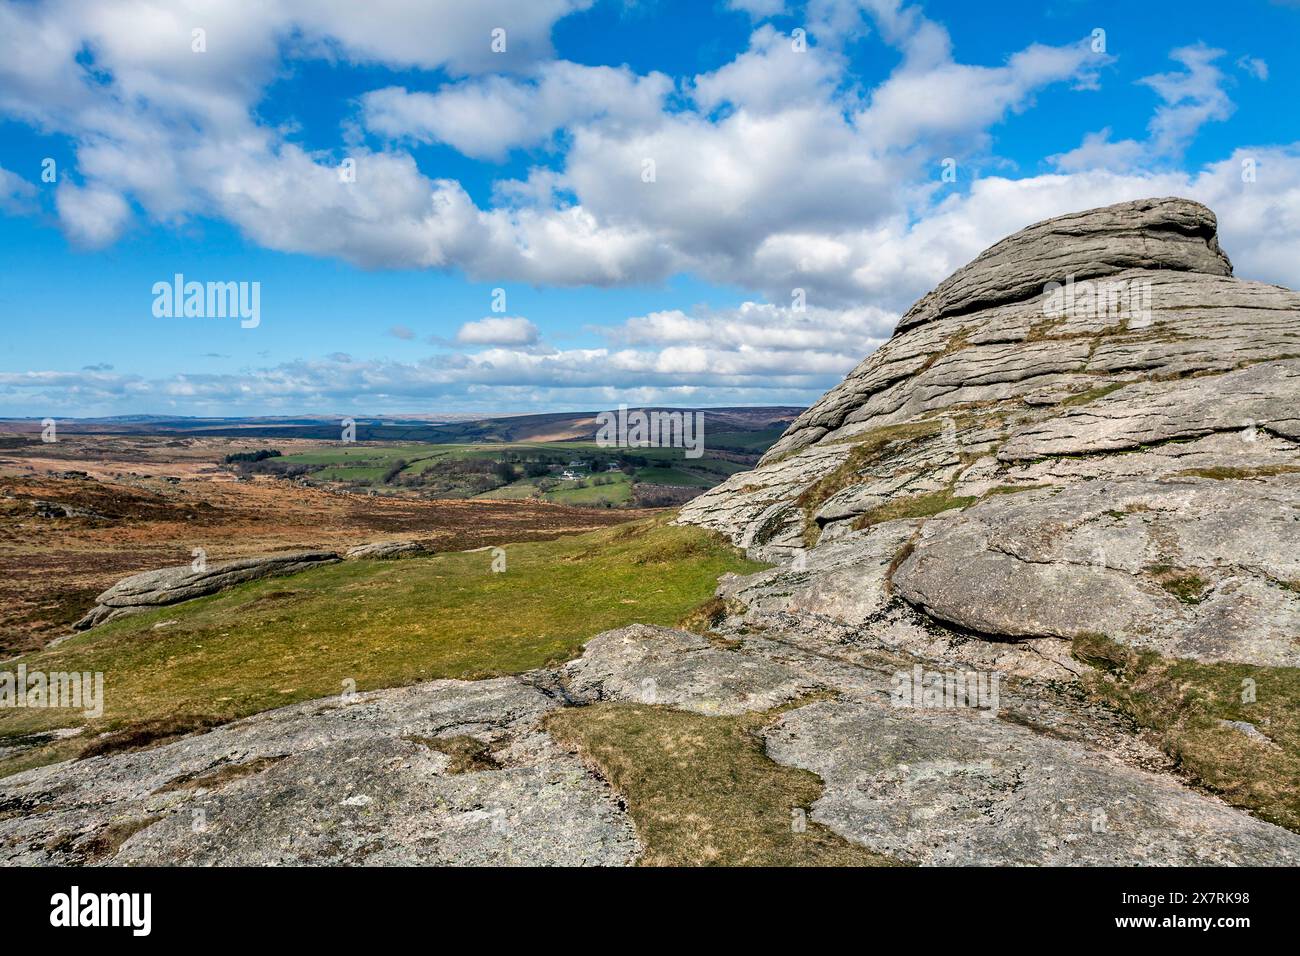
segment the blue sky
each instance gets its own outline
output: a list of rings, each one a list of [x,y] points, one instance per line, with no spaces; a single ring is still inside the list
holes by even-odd
[[[1141,196],[1179,194],[1206,201],[1219,215],[1223,242],[1240,275],[1300,287],[1299,2],[1244,0],[1226,14],[1222,3],[953,2],[886,0],[482,0],[475,2],[0,0],[0,309],[5,317],[0,414],[16,416],[468,413],[602,408],[620,404],[804,404],[814,400],[884,339],[908,304],[1000,236],[1049,215]],[[259,283],[261,321],[251,329],[228,317],[156,317],[152,287],[179,272],[190,280]],[[943,180],[944,160],[955,162],[956,182]]]

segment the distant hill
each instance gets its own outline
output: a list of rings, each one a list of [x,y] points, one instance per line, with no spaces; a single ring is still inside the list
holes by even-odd
[[[481,417],[454,415],[424,418],[413,416],[354,416],[357,440],[449,443],[591,441],[596,437],[598,411]],[[136,415],[108,418],[58,420],[59,429],[66,434],[166,434],[253,438],[295,438],[337,440],[342,416],[192,418]],[[804,410],[796,406],[732,407],[695,409],[646,406],[643,410],[703,411],[706,435],[727,435],[730,442],[736,433],[781,431]],[[33,419],[0,419],[0,429],[23,433],[40,431],[40,421]]]

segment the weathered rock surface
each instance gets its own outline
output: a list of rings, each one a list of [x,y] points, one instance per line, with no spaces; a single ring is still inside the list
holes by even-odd
[[[903,331],[936,319],[1026,299],[1041,292],[1045,281],[1063,281],[1067,275],[1081,281],[1110,276],[1132,269],[1168,270],[1228,276],[1233,268],[1217,244],[1217,222],[1212,212],[1200,204],[1174,199],[1148,199],[1062,216],[1033,225],[993,245],[918,301],[902,318],[896,331]]]
[[[1213,213],[1189,200],[1161,199],[1122,204],[1043,222],[1001,241],[939,286],[905,314],[893,337],[794,422],[753,471],[736,475],[683,507],[679,520],[717,529],[756,556],[779,562],[780,568],[729,588],[750,625],[836,624],[878,645],[927,656],[939,651],[969,662],[988,662],[978,643],[1001,646],[994,656],[1026,673],[1047,659],[1069,669],[1064,640],[1092,632],[1174,656],[1275,666],[1300,664],[1300,569],[1296,557],[1300,518],[1300,295],[1279,287],[1236,279],[1216,239]],[[1098,295],[1053,300],[1054,289],[1070,284]],[[834,567],[815,556],[829,547]]]
[[[1099,481],[988,498],[959,513],[927,523],[892,578],[895,592],[934,618],[970,631],[1007,638],[1100,634],[1173,657],[1300,667],[1300,594],[1285,585],[1300,576],[1300,474],[1284,474],[1271,481],[1230,481],[1191,477],[1151,481]]]
[[[445,681],[313,702],[270,712],[155,748],[45,767],[0,780],[0,864],[152,864],[157,865],[428,864],[613,865],[631,862],[640,850],[633,829],[612,793],[572,756],[562,752],[535,725],[557,702],[521,680],[509,678],[474,682]],[[467,736],[482,744],[488,769],[459,772],[446,748]]]
[[[1087,669],[1071,653],[1072,638],[1097,634],[1169,657],[1273,667],[1300,667],[1300,294],[1235,277],[1216,240],[1213,213],[1195,203],[1168,198],[1093,210],[1030,227],[994,246],[909,309],[890,340],[798,419],[752,472],[740,473],[686,505],[678,520],[716,529],[775,568],[720,583],[730,614],[722,629],[756,651],[760,639],[816,656],[820,671],[919,660],[948,674],[968,667],[1001,675],[1036,708],[1016,705],[1009,720],[983,720],[963,710],[901,712],[846,693],[842,669],[833,683],[841,698],[793,710],[767,736],[770,756],[820,774],[828,787],[812,817],[877,851],[918,863],[1223,863],[1294,860],[1293,836],[1195,794],[1105,719],[1052,696]],[[1061,310],[1049,291],[1087,280],[1138,295],[1117,311],[1095,300]],[[1237,730],[1249,741],[1276,746],[1248,722]]]
[[[393,541],[372,543],[349,548],[344,555],[346,560],[375,559],[386,560],[425,556],[435,553],[433,548],[421,541],[414,540],[410,541]]]
[[[1006,722],[953,711],[902,714],[855,702],[818,702],[786,714],[766,735],[767,753],[781,763],[814,771],[825,781],[825,794],[813,805],[811,818],[872,849],[912,863],[930,865],[1293,865],[1300,860],[1300,837],[1187,790],[1173,780],[1122,765],[1076,743],[1048,738]]]
[[[415,864],[619,865],[634,862],[641,851],[634,827],[616,793],[548,736],[540,722],[553,709],[600,699],[660,704],[706,714],[729,714],[795,703],[765,731],[766,752],[780,763],[812,770],[825,780],[825,793],[812,807],[813,819],[878,852],[920,864],[1295,864],[1300,862],[1300,836],[1260,821],[1143,766],[1151,757],[1106,715],[1030,685],[1005,687],[988,710],[938,711],[902,706],[890,696],[896,664],[851,653],[830,655],[804,645],[803,636],[778,632],[740,637],[724,646],[672,629],[634,626],[597,636],[580,659],[557,670],[477,682],[442,681],[286,707],[146,750],[48,766],[0,779],[0,864],[224,865]],[[1021,725],[1030,718],[1053,733],[1041,735]],[[458,763],[468,744],[476,759]]]
[[[238,584],[267,577],[293,574],[305,569],[340,560],[336,553],[324,551],[303,551],[290,553],[207,564],[203,570],[194,570],[191,565],[164,568],[133,575],[120,581],[96,598],[97,606],[73,626],[78,630],[84,630],[118,617],[215,593]]]
[[[730,715],[771,708],[790,701],[817,685],[781,664],[760,657],[743,656],[718,648],[697,634],[661,627],[634,625],[594,637],[586,646],[584,655],[564,668],[562,679],[571,697],[583,701],[620,700],[646,704],[667,704],[685,710],[711,715]]]
[[[1244,441],[1257,439],[1259,429],[1296,441],[1300,439],[1300,360],[1260,363],[1241,370],[1206,378],[1131,384],[1082,407],[1067,409],[1062,415],[1015,430],[998,452],[999,461],[1014,462],[1051,456],[1092,454],[1130,450],[1177,439],[1197,438],[1216,432],[1240,432]]]

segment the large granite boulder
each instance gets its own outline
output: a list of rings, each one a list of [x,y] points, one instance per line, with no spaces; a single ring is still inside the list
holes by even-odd
[[[119,617],[212,594],[245,582],[272,576],[290,575],[319,565],[339,561],[338,554],[326,551],[301,551],[207,564],[197,571],[191,564],[143,572],[121,580],[96,598],[96,606],[74,625],[75,630],[84,630]]]
[[[1300,664],[1300,473],[1300,295],[1285,288],[1237,279],[1217,241],[1214,213],[1195,202],[1171,198],[1125,203],[1042,222],[999,242],[925,296],[903,316],[892,338],[798,418],[753,471],[738,474],[684,506],[678,520],[714,528],[779,569],[728,587],[744,606],[748,623],[863,630],[892,647],[921,652],[963,646],[965,659],[987,662],[990,642],[1034,670],[1046,659],[1069,668],[1063,640],[1094,632],[1173,656],[1275,666]]]
[[[980,719],[957,711],[902,712],[850,701],[815,703],[788,713],[766,734],[767,753],[780,763],[815,771],[825,781],[825,793],[812,807],[811,818],[874,850],[914,864],[976,866],[1041,865],[1294,865],[1300,861],[1300,837],[1185,788],[1174,779],[1125,766],[1081,744],[1054,739],[1005,721]]]

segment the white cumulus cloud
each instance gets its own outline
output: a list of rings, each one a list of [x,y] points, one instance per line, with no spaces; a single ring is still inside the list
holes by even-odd
[[[520,317],[490,317],[466,323],[459,328],[456,338],[459,343],[475,345],[495,345],[522,346],[535,344],[539,340],[540,334],[537,328],[530,320]]]

